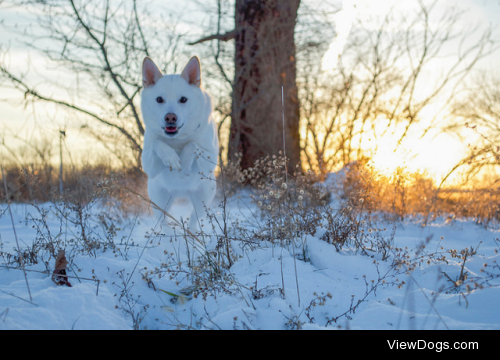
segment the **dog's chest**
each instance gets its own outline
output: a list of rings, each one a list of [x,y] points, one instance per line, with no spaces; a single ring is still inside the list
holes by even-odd
[[[189,141],[184,141],[176,139],[167,139],[162,141],[166,142],[164,143],[166,144],[172,148],[178,155],[180,155],[182,151]]]

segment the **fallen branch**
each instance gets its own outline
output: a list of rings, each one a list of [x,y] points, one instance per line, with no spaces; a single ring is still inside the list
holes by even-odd
[[[50,275],[50,271],[44,271],[25,269],[18,267],[13,267],[1,264],[0,267],[3,267],[8,269],[9,270],[22,270],[28,272],[32,272]],[[98,279],[85,278],[74,276],[67,275],[65,276],[69,279],[77,279],[78,281],[83,280],[96,282],[97,284],[96,296],[98,296],[98,293],[100,284],[100,280]],[[1,292],[17,297],[17,296],[14,295],[1,290],[0,291]],[[28,302],[31,303],[30,301],[20,298],[20,299]],[[32,303],[35,305],[37,304]]]

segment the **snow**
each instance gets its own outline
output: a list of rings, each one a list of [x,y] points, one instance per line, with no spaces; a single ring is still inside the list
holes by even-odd
[[[27,283],[22,269],[16,268],[8,254],[15,254],[17,246],[7,205],[0,206],[0,329],[170,329],[364,329],[500,329],[500,281],[498,268],[499,232],[476,224],[472,221],[455,221],[447,225],[444,220],[437,220],[424,228],[415,220],[397,224],[393,246],[408,249],[408,254],[413,257],[423,243],[428,254],[443,253],[450,249],[478,248],[477,253],[466,262],[464,271],[484,287],[466,290],[465,284],[455,289],[443,273],[455,280],[461,272],[461,260],[447,255],[448,264],[432,258],[419,264],[412,272],[392,267],[395,252],[385,261],[377,254],[364,254],[345,247],[340,253],[330,244],[320,239],[324,229],[284,245],[262,241],[249,244],[233,241],[232,247],[236,260],[229,270],[221,269],[223,277],[210,282],[208,267],[188,268],[185,244],[180,231],[166,228],[155,234],[155,222],[146,215],[124,215],[96,203],[87,208],[87,238],[112,239],[116,245],[82,252],[81,229],[61,217],[61,205],[48,203],[39,205],[12,204],[11,208],[20,248],[27,249],[46,243],[49,238],[65,244],[69,264],[68,271],[73,287],[59,287],[50,280],[54,262],[47,250],[38,249],[38,263],[26,266]],[[229,200],[227,207],[232,222],[238,220],[239,226],[255,226],[257,209],[247,196]],[[209,282],[210,287],[193,295],[196,276]],[[104,213],[118,227],[112,232],[98,218]],[[206,236],[207,250],[213,250],[217,244],[214,236]],[[392,228],[392,224],[381,222],[380,227]],[[177,272],[168,274],[167,267]]]

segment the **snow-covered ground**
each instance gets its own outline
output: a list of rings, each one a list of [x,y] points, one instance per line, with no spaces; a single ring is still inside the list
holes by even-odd
[[[412,222],[398,223],[394,237],[393,252],[384,260],[380,254],[356,252],[347,248],[337,252],[334,246],[320,239],[325,229],[320,228],[314,236],[305,236],[283,245],[260,241],[246,243],[232,240],[232,252],[236,260],[229,270],[218,269],[213,251],[209,262],[202,256],[202,264],[189,268],[185,256],[185,243],[180,230],[163,229],[160,234],[153,233],[154,223],[149,217],[122,216],[97,204],[83,213],[86,226],[84,236],[81,227],[66,219],[78,219],[76,213],[63,216],[60,205],[44,204],[37,207],[18,204],[11,205],[19,246],[37,255],[37,264],[26,266],[26,279],[23,271],[15,267],[12,255],[17,247],[10,215],[4,203],[0,209],[0,329],[234,329],[500,329],[500,272],[497,265],[500,233],[467,221],[435,222],[425,227]],[[73,287],[55,286],[48,271],[53,271],[54,261],[48,251],[36,248],[50,242],[65,246],[69,262],[68,271]],[[227,209],[231,219],[239,219],[238,227],[257,226],[256,208],[249,199],[231,199]],[[450,256],[448,250],[477,249],[477,253],[464,263],[460,258]],[[411,264],[394,267],[396,254],[405,252]],[[100,243],[100,249],[83,250],[83,236],[90,243],[93,239]],[[468,274],[465,282],[454,287],[450,279],[457,280],[461,274]],[[207,250],[215,249],[215,237],[206,236]],[[387,227],[386,236],[391,232],[392,224],[379,224],[380,228]],[[448,263],[439,260],[444,254]],[[225,256],[224,249],[217,253]]]

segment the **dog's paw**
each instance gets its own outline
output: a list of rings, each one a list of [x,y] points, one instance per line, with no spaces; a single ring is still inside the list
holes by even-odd
[[[160,158],[164,165],[172,171],[176,170],[177,171],[181,171],[182,167],[181,166],[181,162],[180,158],[176,152],[171,147],[167,146],[158,146],[156,152],[158,157]]]
[[[179,171],[179,173],[182,169],[181,162],[178,155],[177,154],[173,154],[175,155],[167,158],[163,158],[162,160],[164,165],[168,168],[170,168],[170,171]]]

